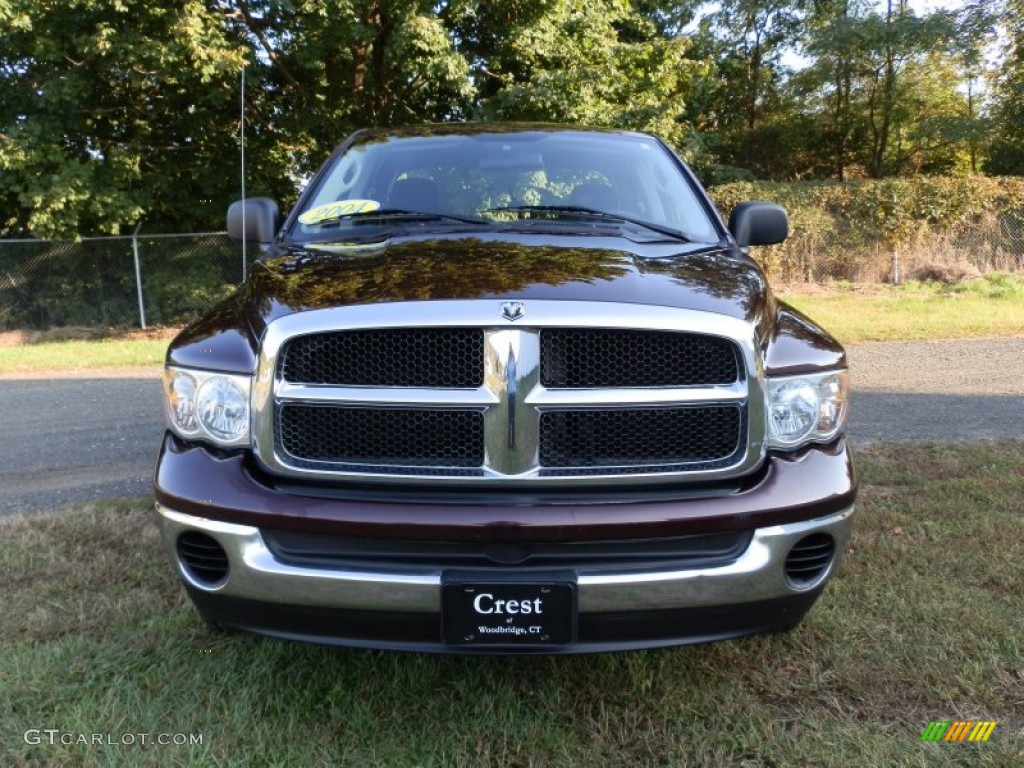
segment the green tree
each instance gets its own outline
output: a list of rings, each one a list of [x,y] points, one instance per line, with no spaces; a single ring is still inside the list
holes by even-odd
[[[207,228],[223,219],[223,202],[239,178],[231,162],[226,174],[223,159],[237,155],[237,75],[246,51],[225,38],[220,16],[195,0],[175,0],[160,5],[138,0],[80,0],[64,5],[23,0],[8,0],[0,9],[0,233],[69,237],[79,233],[116,233],[141,223],[147,230]],[[216,219],[213,215],[212,199],[219,202]]]
[[[869,61],[864,74],[866,80],[867,114],[870,144],[867,159],[868,172],[874,178],[880,178],[899,169],[886,166],[890,157],[892,140],[899,126],[900,118],[907,115],[906,102],[900,100],[902,80],[908,66],[933,50],[945,47],[944,43],[952,33],[948,17],[940,12],[918,17],[910,10],[908,0],[886,0],[883,14],[870,13],[864,18],[861,29],[868,42]]]
[[[898,87],[893,115],[893,133],[885,163],[893,175],[962,173],[971,170],[971,139],[977,123],[969,117],[970,108],[966,94],[959,89],[961,70],[956,60],[939,50],[927,56],[909,62],[904,69]]]
[[[1006,0],[1001,22],[1006,42],[1002,64],[995,80],[996,103],[993,109],[994,137],[985,169],[990,173],[1001,174],[1024,175],[1024,0]]]
[[[464,118],[473,97],[466,60],[456,49],[433,2],[399,0],[241,0],[234,5],[220,5],[226,25],[240,43],[251,47],[262,66],[256,120],[275,135],[279,151],[286,152],[297,174],[306,176],[322,162],[336,144],[355,128]]]
[[[785,73],[781,62],[784,52],[795,43],[804,5],[803,0],[723,0],[709,18],[711,28],[719,42],[720,54],[717,60],[718,96],[716,100],[717,123],[723,145],[722,159],[774,176],[780,169],[772,156],[778,157],[778,152],[764,153],[766,136],[771,131],[760,130],[775,122],[788,119],[792,114],[781,93]]]
[[[623,0],[561,0],[556,3],[505,2],[452,4],[448,17],[455,38],[471,60],[473,81],[477,86],[480,100],[476,115],[489,119],[535,120],[633,128],[655,132],[682,150],[693,133],[684,118],[687,101],[696,81],[708,72],[706,63],[688,59],[689,41],[684,37],[662,34],[656,22]]]
[[[808,112],[815,118],[816,128],[809,137],[811,148],[821,159],[815,166],[819,174],[825,169],[841,181],[846,179],[848,169],[855,161],[855,151],[861,139],[863,125],[860,119],[860,83],[858,74],[864,67],[866,52],[858,26],[865,9],[863,0],[824,0],[815,4],[805,26],[804,47],[812,62],[805,70],[797,75],[792,84],[797,95],[809,108]]]
[[[820,159],[819,165],[843,181],[854,166],[876,179],[927,167],[931,161],[921,156],[932,149],[945,148],[953,140],[959,100],[955,88],[959,81],[947,50],[954,30],[951,15],[939,11],[918,18],[910,9],[906,0],[886,0],[881,12],[862,0],[825,0],[817,4],[806,27],[805,48],[813,63],[793,80],[794,90],[807,107],[806,116],[820,119],[820,129],[808,138]],[[938,169],[950,164],[932,163]]]
[[[986,50],[995,42],[1000,15],[992,0],[974,0],[963,7],[959,12],[956,24],[956,33],[952,39],[951,54],[959,65],[966,95],[965,111],[962,122],[962,132],[966,142],[970,169],[973,174],[980,170],[979,154],[982,148],[991,138],[991,120],[986,113],[984,84],[989,74],[986,62]]]
[[[239,193],[239,74],[248,64],[247,171],[249,194],[270,194],[288,205],[295,197],[297,180],[308,175],[355,126],[451,119],[465,115],[473,95],[465,59],[457,52],[432,4],[380,0],[280,2],[276,0],[243,0],[230,4],[212,0],[175,0],[161,5],[139,0],[75,0],[66,8],[28,0],[5,0],[0,6],[0,169],[1,233],[68,237],[76,234],[115,233],[142,223],[145,232],[222,228],[225,208]]]

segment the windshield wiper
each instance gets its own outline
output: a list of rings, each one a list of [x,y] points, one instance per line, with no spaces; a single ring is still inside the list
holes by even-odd
[[[690,238],[677,229],[626,215],[602,211],[588,207],[567,205],[524,205],[520,206],[501,207],[486,209],[482,213],[493,213],[510,212],[514,213],[561,214],[587,217],[634,224],[683,242],[691,242]]]
[[[371,211],[353,213],[327,218],[306,224],[305,226],[314,226],[333,225],[345,220],[357,221],[363,223],[371,220],[380,219],[390,221],[420,221],[424,222],[437,221],[448,221],[487,226],[491,226],[495,223],[489,219],[446,213],[438,213],[392,209],[380,209]]]

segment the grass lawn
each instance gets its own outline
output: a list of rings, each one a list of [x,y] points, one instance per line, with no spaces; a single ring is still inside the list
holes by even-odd
[[[78,339],[0,346],[0,374],[26,374],[112,368],[162,365],[169,339],[159,338],[119,338],[113,337],[96,340]]]
[[[780,292],[782,298],[821,324],[842,342],[929,340],[1024,335],[1024,277],[993,274],[983,279],[950,286],[928,283],[908,283],[903,285],[837,286],[817,290],[811,295],[798,289]]]
[[[855,530],[840,574],[797,632],[672,650],[572,658],[441,657],[341,650],[238,635],[210,635],[193,616],[161,550],[148,500],[113,502],[0,521],[0,580],[3,596],[0,650],[0,765],[507,766],[1024,766],[1024,614],[1021,601],[1024,554],[1024,442],[989,446],[877,445],[858,454],[863,488]],[[201,733],[201,746],[26,745],[24,731],[48,728],[71,734]],[[988,743],[920,743],[929,720],[998,720]]]

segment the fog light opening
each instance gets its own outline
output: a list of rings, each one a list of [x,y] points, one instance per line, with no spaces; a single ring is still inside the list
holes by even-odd
[[[196,586],[206,589],[213,589],[222,585],[227,579],[229,571],[229,561],[225,550],[216,540],[207,534],[189,530],[178,537],[176,547],[180,564],[187,577]]]
[[[805,536],[793,546],[785,561],[784,569],[788,583],[794,588],[803,590],[817,585],[830,570],[835,554],[835,543],[832,537],[826,534],[818,533]]]

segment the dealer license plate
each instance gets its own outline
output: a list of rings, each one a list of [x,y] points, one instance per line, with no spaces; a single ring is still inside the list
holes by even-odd
[[[442,591],[442,617],[444,642],[456,645],[478,645],[553,646],[574,642],[576,633],[576,612],[575,585],[571,583],[522,583],[492,582],[470,583],[458,581],[444,583]]]

